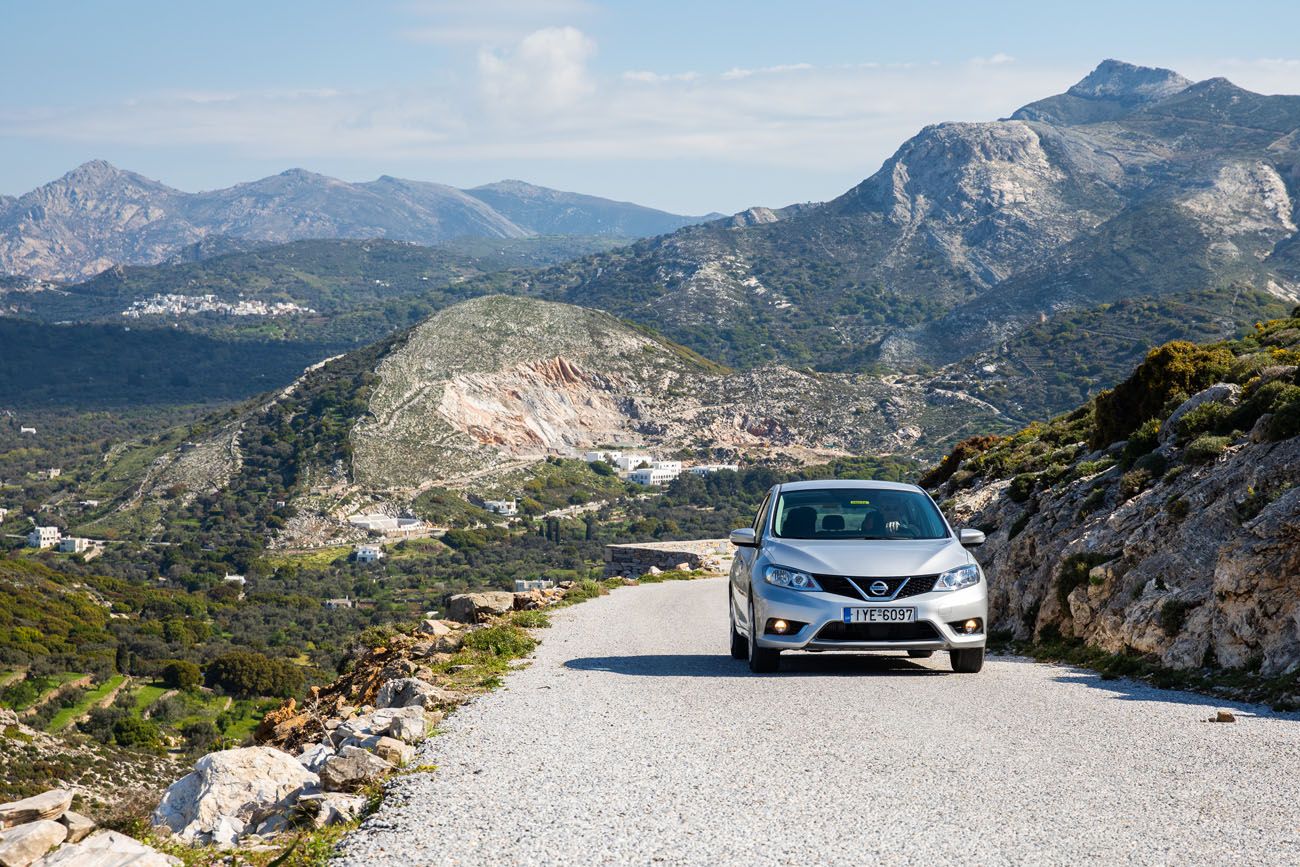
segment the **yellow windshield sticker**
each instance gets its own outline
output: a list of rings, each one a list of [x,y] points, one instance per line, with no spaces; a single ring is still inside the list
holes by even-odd
[[[852,500],[849,505],[869,505],[871,504],[869,500]]]

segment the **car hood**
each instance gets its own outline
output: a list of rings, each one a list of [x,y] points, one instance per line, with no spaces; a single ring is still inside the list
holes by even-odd
[[[769,563],[816,574],[841,575],[853,577],[895,577],[936,574],[972,561],[966,550],[953,538],[934,540],[899,540],[877,541],[851,540],[765,540],[762,552],[763,558]]]

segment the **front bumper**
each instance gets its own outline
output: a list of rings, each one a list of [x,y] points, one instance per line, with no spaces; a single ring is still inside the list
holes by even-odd
[[[758,646],[790,650],[943,650],[985,647],[987,628],[987,602],[986,583],[981,581],[978,585],[956,591],[934,591],[890,602],[871,603],[825,592],[796,591],[764,584],[754,592],[755,628]],[[844,629],[844,609],[857,607],[915,608],[915,629]],[[785,635],[764,634],[765,623],[774,618],[807,624],[794,633]],[[968,635],[957,632],[948,624],[978,618],[985,627],[980,633]]]

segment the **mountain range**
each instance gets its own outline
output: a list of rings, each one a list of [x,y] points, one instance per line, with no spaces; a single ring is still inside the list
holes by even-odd
[[[273,243],[319,238],[386,239],[431,244],[461,237],[518,238],[541,234],[636,237],[665,233],[705,218],[680,216],[629,203],[543,188],[519,181],[505,181],[465,190],[441,184],[383,176],[371,182],[352,183],[298,169],[213,192],[187,193],[96,159],[20,197],[0,197],[0,272],[71,283],[118,265],[151,264],[246,248],[250,242]]]
[[[980,123],[940,123],[920,130],[866,180],[830,202],[778,211],[756,209],[731,220],[713,221],[521,278],[516,291],[619,312],[722,362],[744,365],[775,361],[830,370],[923,368],[997,349],[1024,327],[1058,315],[1136,298],[1175,299],[1190,291],[1229,289],[1225,298],[1273,297],[1279,309],[1300,300],[1300,249],[1296,229],[1296,199],[1300,176],[1300,97],[1257,95],[1220,78],[1193,83],[1173,72],[1107,60],[1066,92],[1022,107],[1006,119]],[[1230,300],[1212,311],[1228,331],[1233,309]]]

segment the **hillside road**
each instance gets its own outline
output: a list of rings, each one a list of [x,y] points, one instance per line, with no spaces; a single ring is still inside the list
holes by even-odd
[[[946,653],[918,662],[902,656],[786,655],[780,674],[757,676],[727,654],[724,579],[631,587],[556,613],[531,666],[509,674],[504,687],[458,710],[422,748],[418,763],[438,766],[393,782],[386,803],[342,846],[343,865],[668,864],[714,865],[901,864],[1300,864],[1300,717],[1099,677],[1091,672],[994,656],[976,676],[950,673]],[[1204,723],[1219,708],[1235,712],[1236,723]]]

